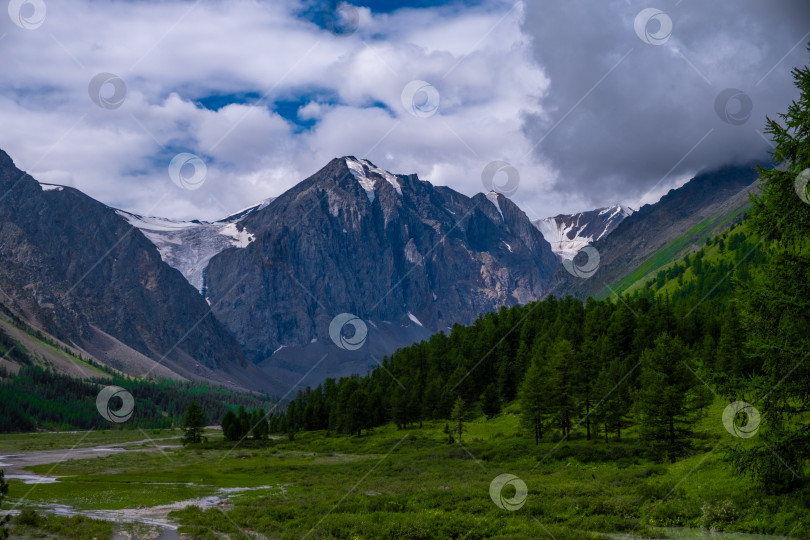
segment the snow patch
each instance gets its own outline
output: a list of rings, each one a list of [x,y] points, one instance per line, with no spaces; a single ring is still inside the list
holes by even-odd
[[[532,222],[550,244],[556,254],[565,259],[573,258],[582,248],[610,234],[621,221],[633,213],[632,209],[618,204],[607,207],[570,215],[563,215],[537,220]]]
[[[384,178],[388,183],[392,185],[400,196],[402,196],[402,191],[399,182],[398,178],[393,174],[383,169],[377,167],[367,160],[361,160],[363,164],[367,166],[370,171]]]
[[[498,193],[494,192],[495,191],[491,191],[486,194],[486,198],[495,206],[501,216],[502,220],[506,221],[505,220],[504,215],[500,207],[498,200]]]
[[[423,326],[416,316],[414,316],[409,310],[408,315],[409,319],[416,324],[420,326]]]
[[[418,252],[415,243],[412,237],[406,245],[404,250],[406,259],[409,262],[413,264],[421,264],[423,261],[423,256]]]
[[[234,247],[243,248],[247,247],[251,242],[255,240],[255,236],[247,231],[244,227],[240,232],[235,223],[230,223],[221,229],[218,234],[227,236],[233,239],[232,243]]]
[[[42,191],[61,191],[63,190],[63,186],[50,184],[46,184],[40,183],[40,188],[41,186]]]
[[[263,202],[217,222],[185,221],[143,216],[116,209],[117,214],[124,219],[132,226],[140,230],[157,248],[163,261],[179,271],[196,289],[202,293],[204,286],[203,272],[211,258],[224,250],[232,247],[245,248],[256,238],[244,228],[240,231],[237,224],[246,217],[269,204],[274,199],[268,199]]]
[[[376,166],[368,160],[357,160],[353,158],[345,158],[345,162],[351,173],[361,186],[365,190],[370,202],[374,201],[376,197],[375,189],[376,179],[368,175],[373,174],[382,178],[394,187],[398,194],[402,197],[402,190],[397,176],[387,171]]]
[[[501,242],[507,247],[507,248],[510,253],[514,252],[513,251],[510,245],[504,241]]]
[[[370,202],[374,201],[376,197],[374,186],[374,180],[367,177],[363,166],[357,161],[347,158],[346,158],[345,162],[351,173],[355,178],[363,189],[365,190]]]

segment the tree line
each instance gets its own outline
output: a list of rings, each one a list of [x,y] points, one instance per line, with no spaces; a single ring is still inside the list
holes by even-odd
[[[196,401],[209,419],[218,423],[232,407],[241,405],[255,408],[269,400],[199,383],[172,381],[142,381],[122,377],[88,380],[76,379],[36,365],[23,365],[16,376],[0,381],[0,433],[33,431],[39,429],[67,430],[74,429],[106,429],[111,427],[132,428],[169,428],[181,425],[184,413],[192,401]],[[110,385],[121,386],[134,396],[135,406],[132,417],[125,424],[112,424],[101,416],[96,407],[96,397],[102,388]]]

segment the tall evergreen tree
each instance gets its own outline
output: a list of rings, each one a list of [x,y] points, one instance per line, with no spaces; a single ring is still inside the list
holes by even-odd
[[[576,353],[571,343],[567,340],[560,340],[553,346],[549,359],[549,365],[550,379],[547,386],[551,411],[555,422],[564,437],[570,436],[573,420],[577,414],[578,408],[576,397],[577,384],[576,369],[577,362]]]
[[[203,409],[198,405],[196,401],[192,401],[189,405],[185,412],[183,425],[184,435],[182,439],[182,444],[197,443],[202,442],[203,438],[202,434],[205,426],[205,415]]]
[[[481,403],[482,411],[489,420],[501,411],[501,407],[500,399],[497,386],[493,383],[489,384],[481,395]]]
[[[543,438],[543,426],[548,410],[547,387],[549,379],[548,371],[539,358],[535,358],[528,370],[524,378],[519,391],[519,399],[521,414],[521,424],[534,435],[536,445]]]
[[[693,390],[699,382],[686,363],[689,359],[689,351],[678,338],[673,338],[663,333],[655,342],[653,348],[643,351],[641,362],[640,387],[637,394],[637,406],[639,414],[640,432],[641,439],[650,445],[652,452],[657,459],[666,456],[673,464],[688,445],[693,419],[694,401],[689,398]]]
[[[810,67],[806,66],[791,71],[800,95],[777,120],[768,118],[766,128],[775,145],[772,155],[773,161],[783,166],[772,169],[760,168],[761,194],[753,197],[750,218],[753,229],[770,242],[771,259],[752,274],[752,279],[741,286],[739,295],[743,309],[743,326],[748,337],[747,352],[753,365],[761,367],[752,380],[752,389],[756,399],[753,404],[762,415],[762,425],[753,448],[736,452],[734,463],[741,472],[753,474],[768,490],[779,491],[793,488],[804,480],[803,472],[810,457],[810,430],[806,418],[810,405],[810,277],[810,141]]]
[[[259,409],[253,411],[251,417],[252,434],[254,439],[259,440],[266,440],[268,436],[269,428],[268,422],[264,410]]]
[[[455,423],[454,432],[458,437],[459,441],[461,441],[462,435],[465,430],[464,425],[467,415],[466,405],[463,399],[459,395],[455,402],[451,414],[451,419]]]

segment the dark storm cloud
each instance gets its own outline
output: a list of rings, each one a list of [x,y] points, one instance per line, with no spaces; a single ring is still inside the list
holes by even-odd
[[[606,200],[635,201],[657,185],[666,187],[677,177],[707,167],[766,158],[770,146],[763,138],[765,115],[775,117],[797,96],[790,74],[791,68],[808,63],[807,41],[810,37],[810,3],[805,0],[663,1],[654,4],[614,0],[607,2],[527,2],[524,31],[534,38],[533,53],[552,81],[548,94],[542,101],[546,114],[528,118],[524,129],[528,138],[538,142],[534,152],[538,159],[551,161],[560,174],[555,190],[571,191],[596,203]],[[672,33],[662,45],[647,44],[635,34],[634,19],[644,8],[657,8],[672,20]],[[745,93],[719,107],[728,121],[723,121],[714,109],[719,94],[730,87]],[[653,35],[666,33],[659,21],[651,20],[645,29]]]

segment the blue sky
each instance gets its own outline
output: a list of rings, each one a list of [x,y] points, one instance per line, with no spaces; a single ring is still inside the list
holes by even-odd
[[[769,147],[761,132],[765,115],[779,113],[794,96],[789,69],[808,60],[803,44],[810,40],[810,18],[805,0],[720,0],[710,3],[665,1],[515,2],[506,0],[333,3],[351,24],[343,36],[329,31],[317,0],[169,0],[149,2],[114,0],[29,1],[18,17],[0,17],[0,50],[4,75],[0,83],[1,147],[39,180],[74,186],[108,204],[141,213],[182,218],[215,219],[287,190],[340,154],[362,156],[395,173],[411,173],[470,195],[483,190],[480,173],[490,161],[507,160],[520,172],[521,184],[513,198],[533,219],[618,202],[633,206],[652,201],[703,168],[763,157]],[[184,192],[168,179],[167,163],[181,151],[199,155],[208,167],[202,188]],[[716,100],[728,88],[739,89],[752,103],[744,123],[733,125],[718,116]],[[649,42],[659,29],[657,17],[637,26],[650,7],[671,22],[671,31],[656,43]],[[100,95],[90,96],[90,81],[102,76]],[[127,88],[120,101],[113,96],[117,79]],[[723,104],[733,113],[739,101]]]

